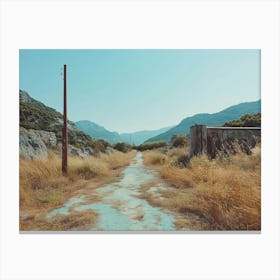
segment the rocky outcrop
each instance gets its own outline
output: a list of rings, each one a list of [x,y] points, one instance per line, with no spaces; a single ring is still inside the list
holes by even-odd
[[[21,90],[19,91],[20,95],[19,94],[20,98],[20,101],[26,103],[31,102],[32,100],[32,99],[26,91]]]
[[[37,135],[39,130],[44,132],[39,135],[47,145],[55,146],[53,139],[49,141],[44,141],[45,138],[48,139],[50,138],[50,134],[45,132],[54,133],[59,142],[62,140],[63,115],[52,108],[45,105],[41,102],[31,97],[27,92],[20,90],[19,98],[20,112],[20,127],[23,127],[28,130],[33,129]],[[71,145],[76,146],[87,146],[89,142],[94,141],[91,137],[83,132],[72,122],[68,120],[67,124],[68,130],[68,141]]]
[[[20,155],[25,158],[28,159],[33,159],[38,157],[45,158],[47,157],[47,148],[56,148],[57,146],[57,140],[55,134],[52,132],[44,131],[42,130],[26,129],[22,127],[20,129],[19,141]]]
[[[20,156],[26,159],[47,158],[48,154],[48,148],[56,149],[61,150],[62,148],[61,143],[58,145],[57,140],[55,133],[47,131],[31,129],[27,129],[20,126],[19,144],[20,152]],[[87,147],[78,148],[72,145],[68,145],[68,154],[74,156],[78,156],[83,158],[89,155],[93,155],[93,148],[86,146]]]
[[[57,139],[55,134],[56,133],[47,131],[39,130],[29,129],[29,132],[36,134],[42,140],[46,146],[52,148],[56,148],[57,144]]]
[[[75,147],[71,145],[68,145],[68,153],[73,156],[78,156],[83,158],[92,154],[93,154],[93,149],[90,147],[84,147],[80,149],[80,148]]]
[[[75,147],[71,145],[68,145],[68,154],[75,156],[84,157],[84,155],[81,149]]]
[[[22,128],[20,128],[19,142],[20,156],[21,156],[26,159],[32,159],[40,157],[43,158],[47,158],[47,148],[45,144],[39,135],[33,131]]]
[[[93,149],[90,147],[84,147],[82,150],[84,154],[88,155],[92,155],[93,153]]]

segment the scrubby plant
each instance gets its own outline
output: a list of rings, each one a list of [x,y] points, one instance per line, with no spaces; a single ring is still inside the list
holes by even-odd
[[[256,113],[258,114],[247,114],[243,115],[240,119],[231,121],[224,124],[224,126],[233,127],[260,127],[261,125],[261,113]]]
[[[119,142],[117,143],[112,147],[115,149],[121,152],[125,153],[131,151],[132,147],[132,146],[126,143],[123,142]]]
[[[165,141],[162,141],[158,142],[150,142],[144,143],[136,147],[137,149],[137,150],[141,151],[150,150],[161,148],[169,147],[169,144]]]
[[[184,147],[189,145],[189,139],[186,135],[182,134],[183,135],[174,135],[171,140],[172,142],[172,146],[175,147]]]
[[[187,167],[188,163],[190,162],[190,158],[189,155],[183,154],[184,155],[180,155],[177,159],[175,163],[178,167]]]
[[[93,154],[104,153],[108,147],[111,147],[111,145],[106,141],[102,139],[91,139],[85,143],[87,144],[83,145],[86,146],[91,147],[93,150]]]

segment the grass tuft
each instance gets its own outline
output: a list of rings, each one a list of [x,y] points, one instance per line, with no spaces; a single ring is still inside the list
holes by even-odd
[[[98,217],[96,213],[87,209],[86,211],[74,211],[68,215],[56,215],[50,219],[45,219],[44,215],[36,215],[30,216],[26,219],[24,221],[20,221],[20,229],[24,231],[34,230],[53,231],[58,231],[81,230],[87,230],[91,229],[96,222]]]
[[[167,155],[166,155],[162,152],[158,150],[156,150],[154,151],[144,152],[144,163],[148,165],[163,165],[167,163],[168,159]]]

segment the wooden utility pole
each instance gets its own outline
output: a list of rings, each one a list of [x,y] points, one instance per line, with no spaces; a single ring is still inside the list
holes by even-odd
[[[64,64],[64,102],[63,119],[62,144],[62,172],[63,176],[67,176],[67,147],[68,143],[67,126],[67,87],[66,81],[67,83],[66,77],[67,79],[66,70],[66,64]]]

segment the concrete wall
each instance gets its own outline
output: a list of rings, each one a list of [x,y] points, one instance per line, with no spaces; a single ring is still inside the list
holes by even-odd
[[[225,155],[234,154],[237,150],[237,144],[240,149],[250,155],[252,149],[256,144],[256,143],[261,141],[261,127],[208,127],[204,125],[195,125],[190,128],[191,145],[190,152],[190,157],[195,156],[203,153],[207,153],[210,158],[215,158],[217,154],[222,153]]]
[[[205,125],[196,125],[191,127],[190,128],[191,143],[190,150],[190,157],[204,153],[207,151],[207,129]]]

